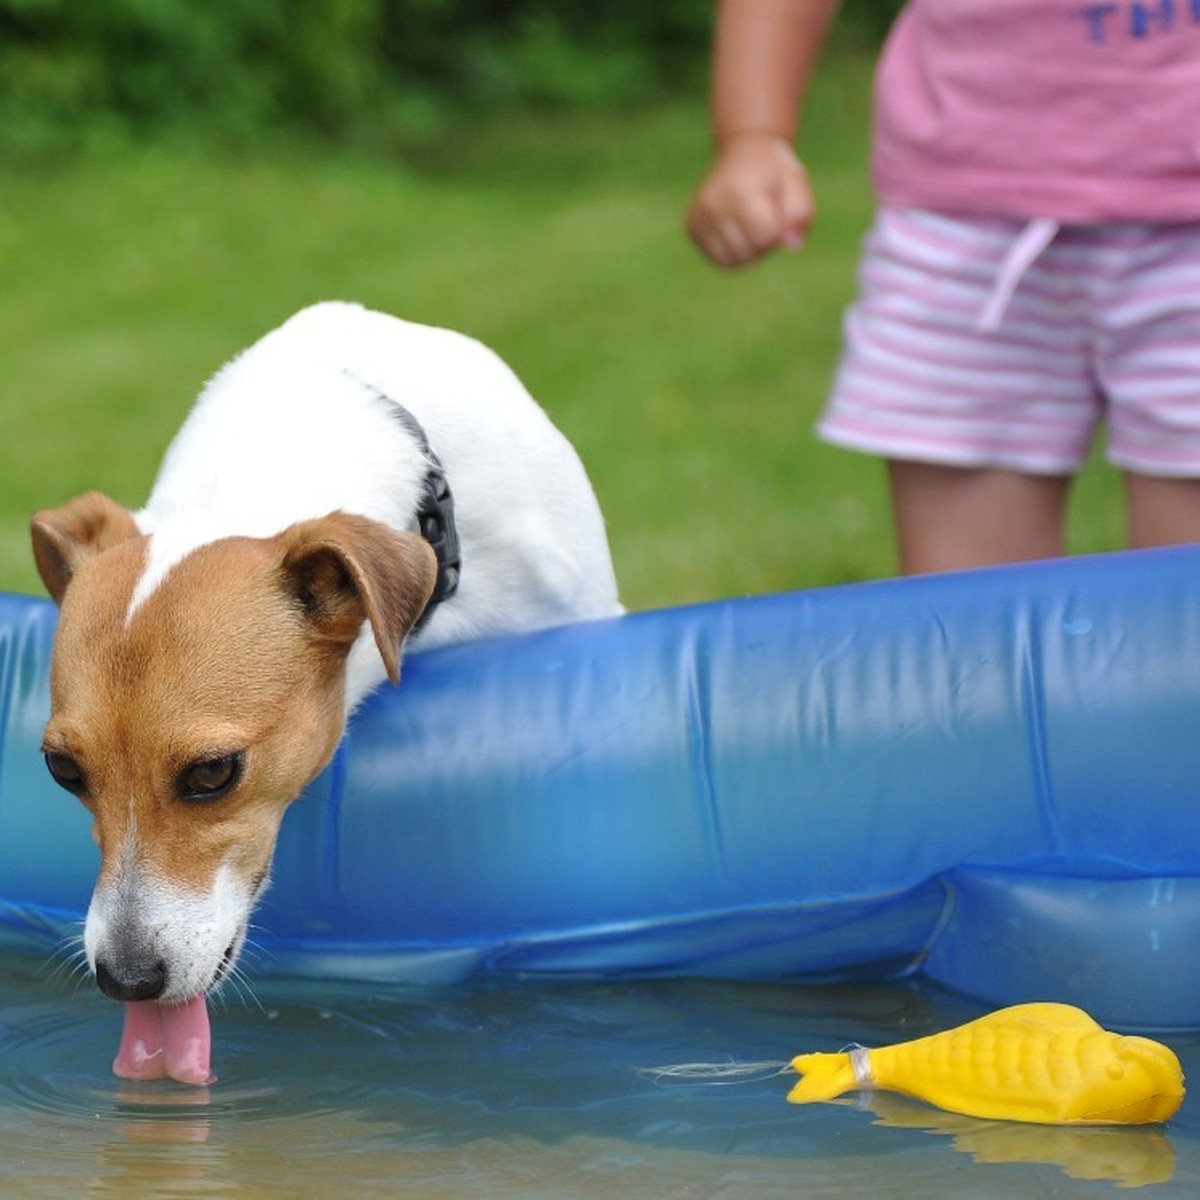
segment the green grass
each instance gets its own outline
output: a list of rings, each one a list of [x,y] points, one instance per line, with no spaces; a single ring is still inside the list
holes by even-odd
[[[500,350],[580,449],[606,512],[623,594],[633,608],[876,577],[893,571],[890,522],[880,464],[820,445],[811,434],[838,351],[841,313],[853,291],[858,241],[871,213],[865,166],[868,66],[848,59],[826,71],[810,107],[806,151],[822,201],[821,222],[806,251],[730,275],[706,264],[682,235],[681,212],[709,157],[704,105],[689,101],[647,113],[509,122],[460,136],[417,164],[371,160],[335,152],[274,147],[258,156],[217,159],[180,148],[159,148],[0,177],[0,344],[5,355],[0,380],[0,588],[40,591],[29,558],[26,527],[31,510],[97,487],[134,506],[145,497],[161,452],[203,381],[223,360],[306,302],[349,297],[408,317],[464,329]],[[1120,499],[1113,474],[1093,467],[1083,481],[1073,520],[1078,549],[1114,548],[1120,541]]]

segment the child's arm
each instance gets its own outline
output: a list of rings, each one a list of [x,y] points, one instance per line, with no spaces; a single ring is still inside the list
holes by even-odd
[[[800,247],[814,218],[815,206],[806,171],[794,152],[793,142],[802,101],[827,30],[839,6],[839,0],[720,0],[716,24],[712,92],[712,121],[717,154],[715,164],[695,195],[687,216],[687,229],[700,249],[718,265],[733,267],[755,260],[777,246]]]

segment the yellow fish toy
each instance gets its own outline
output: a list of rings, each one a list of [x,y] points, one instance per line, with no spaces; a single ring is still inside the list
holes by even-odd
[[[1183,1073],[1177,1056],[1166,1046],[1144,1037],[1119,1035],[1105,1030],[1082,1009],[1059,1003],[1031,1003],[1006,1008],[956,1028],[905,1043],[874,1049],[854,1048],[842,1053],[818,1053],[795,1056],[791,1065],[802,1077],[787,1096],[794,1103],[830,1100],[853,1090],[882,1089],[903,1093],[952,1112],[980,1118],[1052,1124],[1143,1124],[1167,1121],[1177,1111],[1184,1097]]]

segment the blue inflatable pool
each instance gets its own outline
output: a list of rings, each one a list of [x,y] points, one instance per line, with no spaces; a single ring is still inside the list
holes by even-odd
[[[258,969],[353,979],[438,982],[477,976],[634,974],[828,978],[916,971],[994,1003],[1048,998],[1080,1003],[1105,1023],[1153,1028],[1200,1027],[1200,547],[857,585],[663,611],[411,656],[400,689],[385,688],[358,713],[332,766],[287,814],[271,891],[257,919]],[[48,601],[0,596],[4,730],[0,766],[0,945],[52,947],[78,928],[97,868],[85,812],[47,778],[38,752],[54,611]]]

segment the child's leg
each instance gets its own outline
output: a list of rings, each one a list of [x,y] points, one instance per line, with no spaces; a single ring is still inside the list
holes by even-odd
[[[1200,479],[1159,477],[1129,471],[1124,475],[1128,508],[1129,546],[1139,548],[1200,541]]]
[[[889,470],[901,573],[913,574],[978,567],[991,564],[1059,556],[1065,552],[1065,516],[1071,480],[1069,476],[1028,474],[1004,469],[961,468],[914,461],[889,460]]]

